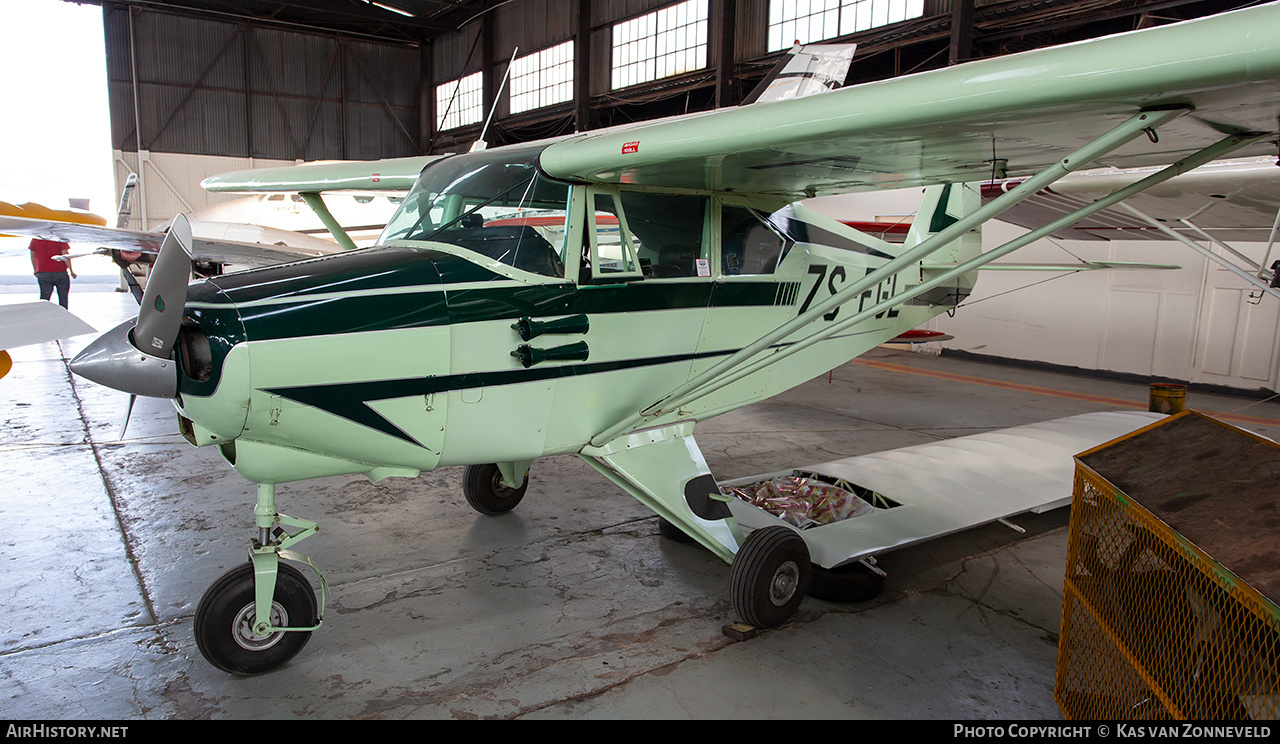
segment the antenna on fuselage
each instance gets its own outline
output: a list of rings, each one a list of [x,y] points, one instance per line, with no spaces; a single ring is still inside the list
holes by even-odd
[[[468,152],[476,152],[486,149],[487,145],[484,139],[501,95],[511,71],[511,67],[518,52],[518,46],[513,51],[512,55],[499,88],[495,94],[494,101],[478,139],[473,143]]]

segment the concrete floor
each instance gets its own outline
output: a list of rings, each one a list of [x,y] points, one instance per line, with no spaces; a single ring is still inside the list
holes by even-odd
[[[887,590],[873,602],[847,606],[807,599],[789,625],[737,643],[721,632],[734,617],[727,598],[728,567],[700,548],[659,538],[656,518],[573,456],[535,462],[529,494],[515,512],[495,519],[474,514],[460,495],[460,468],[375,483],[351,475],[280,486],[281,511],[320,522],[322,532],[301,546],[324,568],[332,593],[324,625],[292,663],[266,676],[239,679],[205,663],[192,639],[192,613],[207,585],[243,558],[252,532],[255,489],[208,448],[194,449],[179,438],[168,402],[139,399],[125,439],[119,438],[126,397],[68,374],[65,361],[93,337],[13,350],[14,370],[0,384],[0,468],[6,488],[0,503],[0,717],[12,719],[407,719],[412,718],[643,719],[1060,719],[1052,696],[1069,510],[1017,518],[1025,535],[996,524],[882,556]],[[877,348],[865,358],[788,393],[698,426],[698,440],[716,476],[726,479],[1090,411],[1146,407],[1147,387]],[[1280,439],[1280,403],[1192,392],[1190,407],[1220,414],[1250,430]],[[71,308],[101,331],[134,314],[134,302],[107,282],[74,287]],[[35,288],[0,285],[0,303],[28,301]],[[947,380],[925,374],[936,370],[963,377]]]

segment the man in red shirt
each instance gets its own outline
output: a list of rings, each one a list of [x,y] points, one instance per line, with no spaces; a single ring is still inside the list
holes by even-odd
[[[55,288],[58,294],[58,302],[62,307],[67,308],[70,285],[70,279],[77,276],[72,268],[70,259],[63,261],[57,260],[53,257],[69,253],[69,245],[64,242],[46,240],[37,238],[32,240],[29,247],[33,269],[39,285],[41,299],[49,301]]]

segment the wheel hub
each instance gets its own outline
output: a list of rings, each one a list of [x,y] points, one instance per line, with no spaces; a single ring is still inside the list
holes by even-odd
[[[495,470],[491,482],[494,496],[500,499],[505,499],[509,498],[518,490],[509,486],[504,482],[500,471]]]
[[[769,587],[769,600],[775,606],[780,607],[785,605],[794,595],[799,585],[800,579],[800,568],[796,562],[788,560],[781,564],[775,572]]]
[[[259,636],[255,634],[253,628],[255,624],[256,616],[254,603],[250,603],[241,609],[234,619],[232,625],[232,636],[239,646],[250,651],[263,651],[277,644],[284,637],[284,631],[278,631],[266,636]],[[280,603],[273,601],[270,616],[270,626],[277,627],[286,627],[288,623],[288,614]]]

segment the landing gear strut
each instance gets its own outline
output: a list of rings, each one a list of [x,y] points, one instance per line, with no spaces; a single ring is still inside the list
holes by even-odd
[[[310,558],[288,548],[319,530],[315,523],[279,514],[275,509],[273,484],[259,484],[256,513],[259,536],[252,544],[248,561],[230,570],[211,585],[200,601],[194,618],[194,636],[202,655],[218,669],[237,675],[255,675],[271,671],[288,662],[306,645],[312,632],[320,627],[327,590],[324,578]],[[312,586],[299,570],[282,562],[282,558],[303,563],[313,569],[320,581],[321,599],[319,605]],[[299,528],[289,533],[285,527]]]

